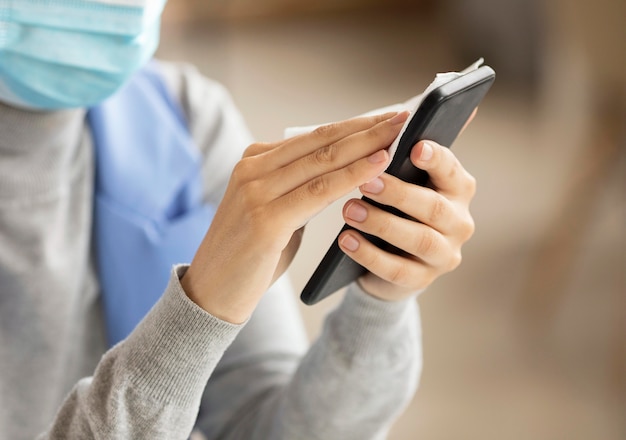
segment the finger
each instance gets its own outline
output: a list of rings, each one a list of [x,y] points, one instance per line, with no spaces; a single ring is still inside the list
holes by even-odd
[[[384,121],[388,121],[396,118],[404,122],[408,116],[408,112],[397,113],[396,111],[369,117],[361,117],[321,126],[310,133],[301,135],[288,139],[269,153],[265,166],[270,170],[278,169],[310,154],[321,148],[334,144],[351,135],[371,128]]]
[[[461,215],[460,210],[447,198],[430,188],[417,185],[409,184],[396,177],[383,173],[382,175],[361,186],[360,190],[364,196],[380,204],[393,207],[413,218],[427,225],[445,235],[458,234],[464,236],[470,236],[474,228],[473,222],[468,210],[467,215]]]
[[[400,217],[357,199],[353,199],[347,202],[344,207],[343,214],[347,224],[362,232],[379,238],[431,266],[447,266],[451,257],[450,245],[444,235],[427,225],[406,218]]]
[[[289,228],[296,228],[305,224],[311,218],[336,200],[346,195],[363,183],[372,179],[383,172],[390,160],[389,154],[384,148],[365,158],[358,160],[343,168],[319,176],[297,187],[293,190],[269,202],[269,213],[280,213],[291,217]]]
[[[338,240],[340,248],[352,259],[378,278],[407,290],[413,290],[422,289],[432,282],[435,273],[430,267],[419,261],[388,252],[382,250],[364,238],[359,232],[353,230],[343,231]]]
[[[411,161],[415,166],[428,172],[429,176],[430,182],[434,188],[441,191],[444,195],[461,196],[466,198],[470,198],[474,196],[476,185],[475,180],[463,167],[459,161],[449,148],[444,147],[432,141],[421,141],[411,150]]]
[[[312,132],[294,137],[280,142],[270,143],[259,142],[249,146],[244,153],[242,160],[237,163],[236,174],[241,181],[253,181],[262,177],[270,177],[271,173],[309,155],[313,154],[312,160],[319,159],[323,161],[331,161],[337,149],[336,143],[353,134],[370,129],[383,121],[396,120],[401,124],[408,118],[408,112],[397,113],[391,112],[385,114],[363,118],[358,118],[322,126]],[[363,152],[362,156],[368,154]]]
[[[399,132],[408,115],[408,113],[381,122],[366,130],[355,133],[327,146],[320,148],[305,156],[265,176],[265,186],[272,195],[269,197],[279,197],[327,173],[342,169],[355,161],[376,153],[390,145]],[[363,168],[349,168],[349,171],[355,171]],[[356,180],[359,176],[353,176]],[[352,186],[350,190],[357,187]]]

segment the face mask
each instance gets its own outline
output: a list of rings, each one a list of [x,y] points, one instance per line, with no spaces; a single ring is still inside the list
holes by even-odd
[[[37,109],[53,109],[90,106],[101,101],[116,91],[139,68],[151,58],[158,45],[159,37],[160,17],[166,0],[0,0],[0,100],[18,106]]]

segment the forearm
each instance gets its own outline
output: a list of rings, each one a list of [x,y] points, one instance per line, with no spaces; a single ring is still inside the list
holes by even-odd
[[[201,395],[207,380],[225,350],[241,328],[219,320],[200,309],[186,297],[175,274],[162,298],[128,338],[105,354],[92,378],[84,379],[77,384],[63,404],[48,432],[41,435],[42,439],[80,438],[187,439],[197,416]]]

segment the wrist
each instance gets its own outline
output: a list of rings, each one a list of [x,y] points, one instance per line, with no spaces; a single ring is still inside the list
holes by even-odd
[[[180,276],[180,283],[183,290],[188,298],[201,308],[213,316],[225,322],[238,325],[247,321],[254,310],[254,304],[249,304],[245,301],[238,301],[234,300],[232,295],[228,295],[223,291],[219,292],[216,288],[217,283],[212,282],[206,274],[194,268],[193,264]]]
[[[356,283],[359,288],[364,294],[379,300],[387,302],[400,302],[419,295],[425,290],[425,288],[416,290],[405,289],[382,280],[369,273],[357,279]]]

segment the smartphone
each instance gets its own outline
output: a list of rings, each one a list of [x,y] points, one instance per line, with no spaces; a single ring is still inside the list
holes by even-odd
[[[386,172],[407,182],[424,186],[428,181],[428,173],[415,167],[410,160],[410,153],[414,145],[421,140],[432,140],[442,145],[451,146],[472,113],[487,93],[495,79],[495,72],[490,66],[480,66],[429,91],[415,110],[402,133],[392,160]],[[349,257],[340,249],[336,238],[303,289],[301,299],[306,305],[312,305],[327,297],[365,274],[367,270]],[[396,253],[403,252],[373,235],[364,234],[366,238],[382,249]],[[408,219],[407,215],[392,207],[381,205],[363,196],[362,199],[387,211]],[[339,234],[351,226],[344,225]]]

